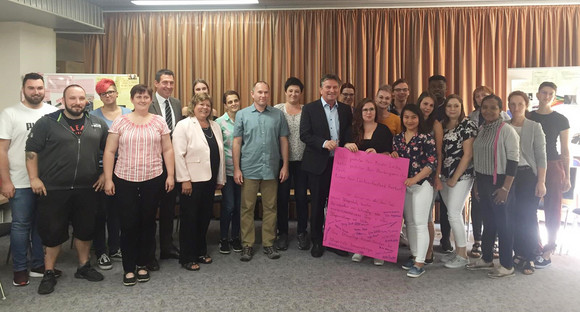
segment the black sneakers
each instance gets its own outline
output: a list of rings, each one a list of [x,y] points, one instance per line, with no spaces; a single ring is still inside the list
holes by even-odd
[[[221,239],[219,242],[219,252],[222,254],[230,254],[231,250],[230,249],[230,245],[228,239]]]
[[[105,277],[100,273],[90,266],[90,261],[86,261],[88,262],[82,266],[78,268],[74,276],[77,278],[80,278],[85,279],[89,281],[102,281]],[[45,275],[46,277],[46,272]]]
[[[55,285],[57,284],[57,280],[55,274],[53,270],[46,270],[43,277],[38,289],[38,293],[42,295],[45,294],[49,294],[53,292],[54,290]]]
[[[242,252],[243,248],[241,241],[242,240],[238,237],[239,238],[233,238],[230,242],[232,248],[234,252]]]

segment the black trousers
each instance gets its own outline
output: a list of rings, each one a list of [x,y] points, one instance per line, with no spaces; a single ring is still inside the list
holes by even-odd
[[[207,244],[206,237],[212,213],[214,199],[216,186],[216,181],[198,182],[192,183],[192,192],[191,196],[180,194],[180,231],[179,235],[180,249],[180,263],[185,264],[192,262],[197,262],[197,258],[201,256],[207,255]]]
[[[308,174],[301,169],[301,161],[291,161],[289,164],[289,178],[284,182],[279,184],[277,196],[277,222],[278,234],[288,234],[289,205],[290,191],[293,186],[294,191],[298,221],[297,232],[300,234],[306,232],[308,217],[308,201],[307,197],[308,179]]]
[[[448,217],[447,208],[441,197],[440,192],[438,192],[439,194],[439,204],[440,202],[439,211],[439,218],[441,233],[442,236],[440,242],[446,241],[448,244],[450,241],[450,236],[451,228]]]
[[[107,196],[102,190],[97,196],[97,202],[98,208],[96,216],[95,234],[93,242],[93,246],[95,249],[95,255],[99,258],[103,253],[111,254],[116,252],[120,247],[120,224],[118,210],[114,207],[115,196]]]
[[[477,184],[483,218],[483,224],[484,226],[482,238],[482,259],[488,262],[493,261],[493,247],[494,246],[496,234],[499,240],[499,250],[500,262],[503,267],[510,269],[513,267],[513,236],[514,234],[512,226],[513,222],[511,219],[513,215],[512,211],[514,207],[515,198],[514,193],[514,187],[511,188],[506,202],[499,204],[494,203],[492,194],[503,185],[505,175],[497,175],[497,180],[495,186],[493,183],[493,177],[489,175],[478,174],[476,176]]]
[[[331,179],[333,167],[333,162],[334,158],[330,157],[326,164],[320,164],[325,166],[324,171],[319,175],[309,173],[308,176],[311,195],[311,239],[313,243],[322,243],[323,239],[324,211],[329,193]]]
[[[535,196],[535,189],[537,182],[537,177],[530,167],[519,168],[513,184],[515,198],[512,213],[512,226],[514,229],[514,251],[517,256],[521,256],[526,260],[531,261],[535,259],[536,255],[538,231],[537,209],[539,205],[540,198]]]
[[[115,206],[119,214],[121,225],[121,246],[123,266],[124,272],[134,272],[137,266],[144,266],[149,263],[154,256],[155,234],[155,217],[157,204],[162,193],[165,179],[162,175],[153,179],[141,182],[131,182],[113,176],[116,191]]]
[[[158,201],[159,213],[159,244],[161,253],[169,253],[173,247],[173,227],[175,215],[175,209],[177,196],[181,193],[180,183],[175,183],[175,187],[172,191],[168,192],[163,191]],[[162,175],[164,184],[167,176],[164,166],[164,170]],[[156,246],[154,243],[153,250],[153,261],[156,251]],[[156,230],[157,224],[155,224],[155,232]]]

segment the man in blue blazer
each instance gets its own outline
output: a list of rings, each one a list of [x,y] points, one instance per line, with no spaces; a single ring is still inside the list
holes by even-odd
[[[311,237],[312,243],[311,256],[316,257],[321,257],[324,251],[322,244],[323,238],[324,209],[329,192],[334,156],[335,147],[345,146],[347,129],[351,127],[353,118],[351,109],[348,105],[338,102],[337,98],[339,94],[340,79],[336,75],[328,74],[322,77],[320,81],[320,90],[321,98],[304,106],[302,112],[300,127],[300,138],[306,145],[302,161],[302,169],[308,173],[311,193]],[[347,256],[346,252],[338,250],[332,250],[342,256]]]

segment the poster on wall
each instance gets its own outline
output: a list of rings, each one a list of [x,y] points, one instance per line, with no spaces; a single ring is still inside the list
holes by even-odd
[[[81,86],[85,89],[89,105],[86,107],[88,111],[104,106],[95,90],[96,83],[105,77],[113,80],[117,87],[118,94],[117,105],[126,107],[132,110],[134,107],[130,100],[130,91],[133,86],[139,83],[139,76],[132,74],[127,75],[117,74],[70,74],[62,73],[52,74],[44,74],[45,84],[45,101],[59,108],[62,108],[62,96],[64,88],[71,84],[77,84]]]
[[[543,67],[521,68],[508,68],[507,75],[507,88],[508,94],[513,91],[519,90],[525,92],[530,98],[530,111],[537,109],[539,103],[536,97],[539,85],[545,81],[550,81],[556,84],[558,88],[552,106],[553,110],[562,114],[568,118],[570,124],[569,137],[569,144],[572,161],[572,166],[580,166],[580,107],[579,103],[580,97],[580,66],[571,66],[567,67]]]

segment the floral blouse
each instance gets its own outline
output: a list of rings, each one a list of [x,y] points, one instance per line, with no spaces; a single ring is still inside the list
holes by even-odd
[[[443,162],[441,172],[442,180],[445,181],[452,177],[464,154],[463,149],[463,141],[476,137],[477,133],[477,128],[475,124],[472,120],[466,118],[460,122],[458,126],[453,129],[445,130],[443,138],[443,145],[442,154]],[[474,177],[473,161],[471,161],[467,168],[459,179],[459,181],[472,178]]]
[[[416,175],[426,166],[431,168],[432,172],[436,172],[437,162],[435,140],[431,134],[416,134],[407,144],[405,141],[405,132],[396,135],[393,140],[393,151],[396,151],[400,157],[407,158],[410,160],[408,172],[408,178],[414,177]],[[432,183],[431,179],[432,175],[418,182],[417,184],[421,184],[426,180]]]

